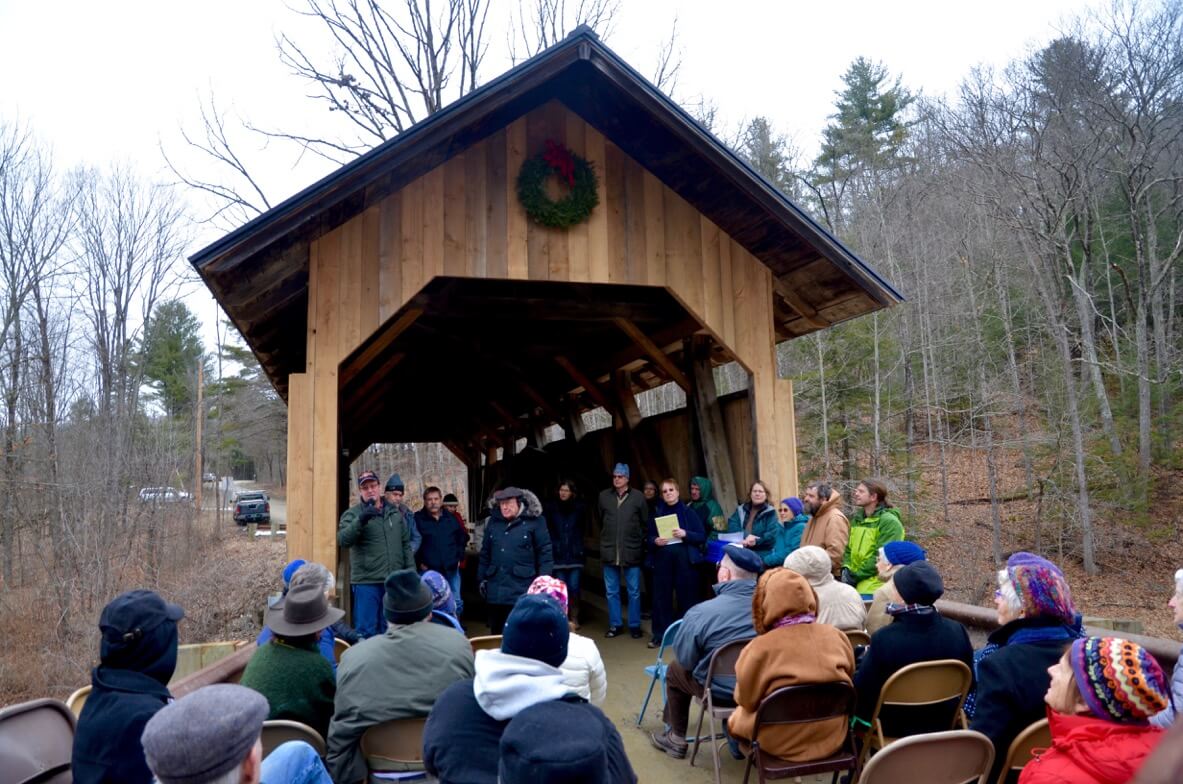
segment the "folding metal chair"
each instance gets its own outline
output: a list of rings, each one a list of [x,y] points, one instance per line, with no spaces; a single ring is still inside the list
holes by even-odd
[[[665,691],[665,682],[668,665],[664,660],[664,654],[667,649],[672,647],[676,639],[682,620],[679,619],[669,626],[664,633],[657,654],[655,663],[644,668],[645,673],[650,676],[650,682],[636,721],[636,727],[641,725],[655,685],[660,681],[662,686],[663,702],[663,708],[666,702]]]
[[[850,729],[850,720],[854,712],[856,697],[853,686],[844,682],[806,684],[780,688],[763,698],[756,712],[754,734],[745,769],[744,784],[749,781],[751,770],[755,767],[760,784],[767,780],[813,776],[828,772],[833,772],[832,782],[836,782],[840,772],[856,769],[858,761]],[[843,741],[837,752],[823,759],[797,762],[787,761],[765,752],[760,743],[760,729],[772,725],[785,725],[814,723],[837,719],[842,719]]]
[[[735,710],[735,704],[718,705],[711,686],[715,679],[721,676],[734,676],[736,663],[740,654],[750,639],[743,639],[727,643],[714,651],[711,656],[704,685],[704,696],[694,700],[702,705],[694,738],[690,764],[693,766],[702,738],[703,717],[709,717],[710,741],[716,784],[721,783],[720,762],[718,743],[721,737],[716,728],[716,719],[725,722]]]
[[[968,723],[962,710],[972,679],[971,670],[963,661],[950,659],[915,663],[901,669],[888,678],[880,693],[862,751],[862,762],[865,766],[868,755],[887,746],[900,737],[951,730],[958,725],[967,730]]]
[[[1012,742],[1008,750],[1006,759],[997,779],[997,784],[1010,784],[1018,780],[1019,774],[1025,765],[1030,762],[1036,749],[1046,749],[1051,747],[1052,741],[1048,720],[1044,718],[1034,722],[1022,731]]]
[[[942,732],[914,735],[897,740],[874,756],[866,766],[859,780],[860,784],[913,784],[921,780],[926,784],[986,784],[994,757],[993,744],[984,734],[968,730],[954,730]]]
[[[313,728],[300,722],[291,720],[264,720],[261,736],[264,757],[271,753],[274,749],[283,743],[291,741],[304,741],[313,747],[322,758],[326,752],[326,744],[321,735]]]
[[[75,725],[75,715],[60,701],[49,699],[40,699],[0,709],[0,780],[17,784],[68,784],[72,781],[71,762]]]
[[[501,646],[502,635],[487,635],[470,638],[468,638],[474,654],[480,650],[499,650]]]
[[[366,730],[361,739],[360,746],[368,768],[373,773],[397,774],[398,780],[423,780],[427,778],[422,757],[423,733],[427,717],[418,717],[391,720],[373,726]]]

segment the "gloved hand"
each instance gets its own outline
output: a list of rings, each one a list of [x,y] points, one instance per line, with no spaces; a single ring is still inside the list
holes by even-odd
[[[487,581],[481,581],[478,588],[480,596],[483,598],[487,598]]]
[[[853,574],[849,568],[843,567],[839,579],[842,582],[852,587],[857,587],[859,580],[856,575]]]
[[[380,517],[382,513],[377,507],[374,502],[370,501],[364,503],[363,507],[358,517],[359,524],[363,526],[372,518]]]

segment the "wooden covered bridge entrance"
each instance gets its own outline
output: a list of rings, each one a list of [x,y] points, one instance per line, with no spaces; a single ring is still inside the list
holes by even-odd
[[[440,441],[469,466],[469,504],[478,506],[495,483],[529,467],[536,489],[548,492],[562,471],[603,486],[615,458],[631,460],[645,478],[705,472],[715,480],[725,507],[758,475],[785,494],[797,491],[792,382],[777,377],[775,344],[899,302],[894,289],[587,31],[582,30],[360,158],[203,250],[191,261],[253,350],[288,407],[288,555],[336,563],[335,525],[350,493],[349,465],[372,442]],[[565,229],[547,228],[529,219],[515,188],[523,162],[542,153],[552,141],[594,166],[598,203],[585,220]],[[689,408],[652,420],[640,416],[634,394],[667,382],[686,389]],[[735,360],[749,376],[747,392],[717,401],[711,367]],[[601,406],[612,416],[613,428],[586,434],[581,413]],[[561,425],[567,438],[517,455],[518,440],[540,447],[544,428]]]

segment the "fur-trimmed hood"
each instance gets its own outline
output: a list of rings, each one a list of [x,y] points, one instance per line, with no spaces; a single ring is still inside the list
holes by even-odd
[[[521,517],[537,518],[542,516],[542,505],[536,494],[529,490],[524,488],[519,488],[522,494],[523,509]],[[502,519],[498,504],[491,495],[487,502],[487,506],[491,518]]]

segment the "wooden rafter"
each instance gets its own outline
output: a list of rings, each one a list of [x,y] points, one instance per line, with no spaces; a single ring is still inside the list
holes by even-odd
[[[816,328],[825,328],[831,325],[829,321],[819,315],[817,311],[800,297],[792,288],[778,278],[773,277],[774,290],[782,299],[810,325]]]
[[[566,357],[562,355],[556,355],[554,359],[555,363],[565,370],[574,382],[585,390],[597,405],[601,406],[610,411],[614,409],[609,397],[592,379],[585,374]]]
[[[649,358],[671,379],[677,383],[684,390],[689,391],[691,387],[690,383],[683,372],[679,369],[674,361],[630,320],[618,317],[613,320],[617,327],[642,349]]]
[[[342,367],[339,377],[343,386],[389,348],[400,335],[413,325],[423,312],[421,308],[410,308],[400,315],[393,324],[381,331],[377,337]]]

